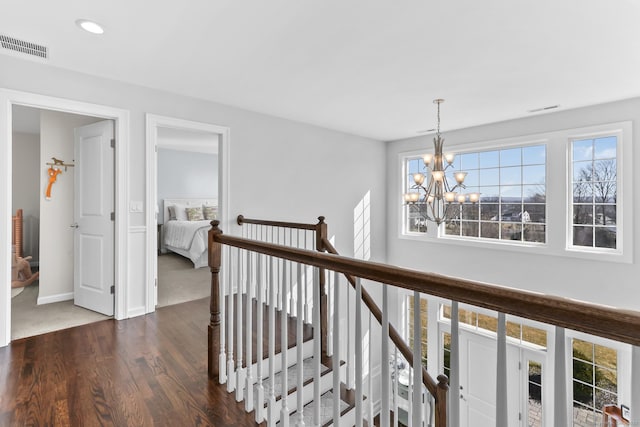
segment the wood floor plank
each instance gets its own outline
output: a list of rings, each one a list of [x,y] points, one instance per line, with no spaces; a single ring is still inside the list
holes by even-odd
[[[234,394],[228,394],[225,387],[207,379],[207,327],[209,319],[209,300],[204,299],[158,309],[156,313],[122,321],[107,320],[12,342],[8,347],[0,348],[0,426],[226,426],[255,426],[253,415],[245,412],[242,404],[236,403]]]

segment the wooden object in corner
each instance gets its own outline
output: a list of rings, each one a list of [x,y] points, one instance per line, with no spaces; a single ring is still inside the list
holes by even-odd
[[[630,421],[624,419],[622,416],[620,407],[616,405],[605,405],[603,408],[603,427],[607,427],[628,426]]]

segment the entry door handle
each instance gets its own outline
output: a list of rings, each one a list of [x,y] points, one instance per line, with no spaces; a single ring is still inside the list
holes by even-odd
[[[75,229],[79,228],[79,227],[78,223],[74,223],[70,225],[70,228],[75,228]]]

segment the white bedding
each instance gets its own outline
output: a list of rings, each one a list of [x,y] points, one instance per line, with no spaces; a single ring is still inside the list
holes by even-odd
[[[172,220],[164,223],[164,243],[167,248],[188,258],[193,262],[195,268],[206,267],[208,260],[207,254],[208,252],[208,232],[210,228],[210,221],[206,220],[202,221],[186,221]]]

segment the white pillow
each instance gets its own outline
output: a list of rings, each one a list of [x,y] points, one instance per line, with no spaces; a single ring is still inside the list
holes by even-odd
[[[179,204],[175,204],[171,206],[173,206],[175,211],[175,219],[181,221],[186,221],[188,220],[186,211],[187,205]]]

